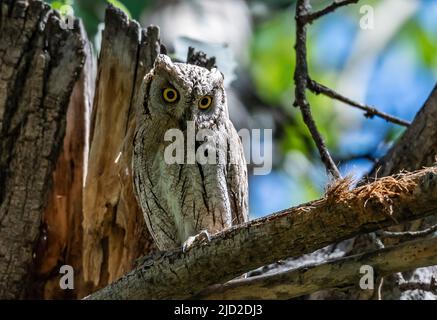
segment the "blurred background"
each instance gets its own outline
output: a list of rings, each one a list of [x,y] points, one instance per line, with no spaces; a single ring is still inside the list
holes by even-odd
[[[294,37],[294,0],[93,0],[66,0],[62,1],[47,1],[56,9],[71,8],[75,16],[81,17],[98,54],[105,9],[108,2],[120,8],[143,26],[154,24],[161,27],[161,38],[174,59],[184,60],[189,45],[217,57],[217,64],[227,80],[228,101],[231,117],[237,129],[273,129],[273,170],[267,175],[250,175],[250,214],[252,219],[320,197],[323,193],[327,182],[325,170],[298,110],[293,107]],[[428,97],[437,80],[437,0],[361,0],[359,4],[346,7],[317,21],[309,28],[308,49],[309,67],[312,78],[357,101],[376,106],[380,110],[410,121]],[[378,118],[366,119],[362,112],[324,97],[308,94],[315,119],[342,174],[352,175],[357,179],[367,172],[401,134],[404,128]],[[360,20],[365,14],[359,10],[365,5],[371,6],[374,14],[374,29],[360,29]],[[314,10],[330,4],[332,0],[312,0]]]

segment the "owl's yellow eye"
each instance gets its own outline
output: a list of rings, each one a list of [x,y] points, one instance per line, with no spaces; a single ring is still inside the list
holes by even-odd
[[[198,107],[203,110],[209,108],[212,102],[212,97],[210,96],[204,96],[199,100]]]
[[[163,99],[167,102],[171,103],[175,102],[178,98],[178,92],[173,88],[165,88],[163,91],[162,96],[163,94]]]

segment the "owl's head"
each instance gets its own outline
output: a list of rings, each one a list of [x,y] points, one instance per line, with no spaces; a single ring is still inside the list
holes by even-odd
[[[198,128],[210,128],[219,119],[223,117],[228,117],[228,113],[222,75],[216,68],[209,70],[205,68],[194,65],[182,63],[173,63],[168,56],[161,54],[156,59],[153,68],[145,79],[145,89],[144,112],[152,118],[173,120],[180,128],[184,128],[188,120],[194,122]]]

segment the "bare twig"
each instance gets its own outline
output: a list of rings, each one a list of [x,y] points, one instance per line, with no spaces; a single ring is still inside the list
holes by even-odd
[[[373,107],[358,103],[348,98],[343,96],[328,88],[310,79],[308,71],[306,42],[307,36],[307,25],[317,19],[343,6],[357,2],[360,0],[351,0],[335,1],[330,5],[319,11],[311,12],[311,7],[310,0],[297,0],[296,9],[296,41],[295,45],[296,57],[296,65],[294,74],[295,88],[295,100],[294,105],[300,108],[305,123],[316,145],[322,161],[328,173],[336,179],[341,178],[340,173],[327,148],[323,138],[318,130],[311,112],[311,108],[306,96],[306,88],[317,94],[321,93],[327,96],[345,103],[360,109],[366,111],[366,117],[378,116],[388,121],[405,126],[409,126],[408,122],[379,111]]]
[[[308,89],[312,91],[313,93],[318,94],[322,94],[333,99],[340,101],[344,103],[362,110],[366,112],[364,117],[371,118],[377,116],[389,122],[408,127],[410,124],[409,122],[380,111],[374,107],[356,102],[315,81],[310,79],[308,82]]]
[[[386,231],[379,231],[378,234],[380,237],[387,238],[399,238],[403,240],[403,241],[407,240],[411,240],[420,237],[424,237],[429,235],[437,231],[437,224],[426,229],[417,231],[394,232]]]
[[[298,0],[296,10],[296,42],[295,46],[296,54],[296,66],[294,75],[295,87],[295,100],[294,105],[300,108],[304,121],[310,132],[320,154],[321,159],[325,166],[328,173],[332,175],[335,179],[341,178],[340,173],[332,158],[318,129],[312,116],[310,106],[306,98],[306,90],[308,83],[307,53],[306,48],[306,21],[301,19],[306,16],[307,16],[309,7],[309,0]]]
[[[310,13],[305,16],[305,20],[307,23],[311,23],[315,20],[336,10],[341,7],[351,4],[356,3],[357,3],[361,0],[345,0],[341,1],[335,0],[331,4],[323,9],[320,10],[312,13]]]
[[[385,247],[385,245],[383,243],[375,233],[370,233],[369,236],[373,244],[375,244],[375,246],[379,249],[384,249]]]

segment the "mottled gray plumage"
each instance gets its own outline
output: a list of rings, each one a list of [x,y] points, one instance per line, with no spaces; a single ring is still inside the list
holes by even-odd
[[[248,211],[247,173],[242,144],[233,125],[229,119],[222,74],[215,69],[210,70],[198,66],[181,63],[173,63],[166,55],[158,55],[153,68],[143,81],[142,92],[144,99],[143,104],[137,106],[137,120],[134,142],[133,170],[135,189],[138,201],[143,211],[147,226],[159,249],[166,250],[181,246],[187,239],[203,230],[213,234],[231,226],[247,221]],[[175,128],[181,130],[187,137],[187,121],[194,121],[196,132],[200,129],[209,129],[214,133],[217,149],[216,164],[186,164],[167,164],[164,158],[165,148],[172,142],[166,142],[164,136],[167,130]],[[179,93],[179,99],[173,103],[169,103],[163,99],[163,90],[169,87],[173,88]],[[212,97],[212,103],[207,110],[200,109],[198,103],[206,95]]]

